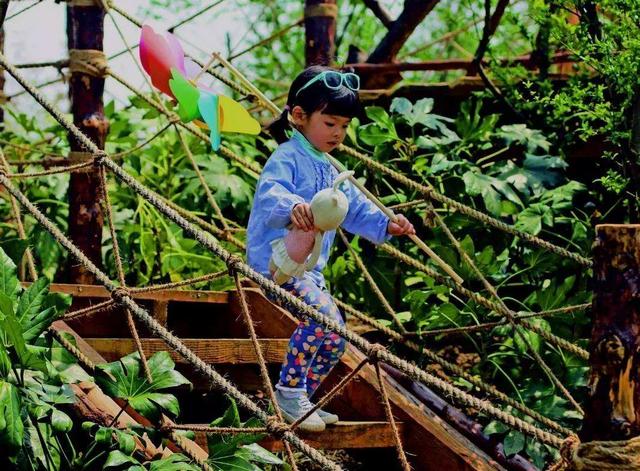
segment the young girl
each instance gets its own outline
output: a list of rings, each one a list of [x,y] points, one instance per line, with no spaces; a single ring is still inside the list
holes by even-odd
[[[359,77],[354,74],[340,72],[323,66],[313,66],[304,70],[292,83],[284,112],[270,127],[271,134],[281,144],[268,160],[258,182],[248,226],[247,254],[248,262],[257,271],[270,278],[269,263],[272,251],[271,242],[284,236],[290,224],[305,231],[313,230],[314,222],[309,203],[316,192],[332,186],[337,173],[324,154],[334,150],[343,142],[348,125],[359,109]],[[287,421],[292,422],[314,407],[309,399],[340,358],[345,349],[345,341],[313,320],[307,319],[301,322],[291,337],[276,389],[276,398]],[[396,223],[392,222],[349,181],[341,186],[349,202],[349,209],[342,225],[345,230],[366,238],[376,244],[383,243],[393,235],[415,234],[413,226],[404,216],[399,216]],[[301,278],[291,278],[281,286],[328,317],[344,325],[341,315],[326,287],[322,271],[326,264],[336,231],[329,231],[324,234],[321,254],[315,267]],[[339,421],[336,415],[318,409],[299,425],[302,430],[322,431],[326,425]]]

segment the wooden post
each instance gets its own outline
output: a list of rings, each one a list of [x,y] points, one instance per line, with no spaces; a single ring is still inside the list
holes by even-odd
[[[589,395],[585,410],[585,417],[580,436],[582,441],[627,439],[640,434],[640,369],[640,224],[626,225],[605,224],[596,226],[596,240],[594,246],[594,281],[593,324],[590,348],[590,362]]]
[[[69,187],[69,234],[71,239],[89,259],[101,267],[101,241],[103,222],[103,216],[100,204],[99,173],[93,169],[86,172],[71,173]],[[104,78],[92,75],[86,71],[72,70],[70,84],[70,98],[74,124],[103,150],[109,125],[103,113],[104,109],[102,99],[104,87]],[[67,8],[67,34],[69,50],[103,50],[104,12],[99,6],[69,6]],[[75,261],[71,259],[68,274],[69,281],[73,283],[91,284],[95,282],[95,277]],[[75,138],[70,133],[69,138],[71,151],[79,151],[83,150]]]
[[[306,37],[305,48],[305,60],[307,66],[314,65],[331,65],[335,56],[336,19],[338,10],[337,0],[305,0],[305,9],[304,13],[305,21],[305,33]]]

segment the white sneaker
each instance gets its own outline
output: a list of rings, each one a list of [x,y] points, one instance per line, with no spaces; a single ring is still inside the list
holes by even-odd
[[[317,409],[316,412],[326,425],[334,424],[338,422],[339,421],[339,417],[335,414],[325,411],[321,409]]]
[[[287,391],[284,393],[280,390],[276,388],[275,396],[284,418],[288,423],[292,423],[312,409],[314,406],[308,399],[306,391],[302,390],[298,391]],[[298,429],[313,432],[322,432],[325,428],[325,423],[316,411],[299,424]],[[289,396],[285,398],[285,394]]]

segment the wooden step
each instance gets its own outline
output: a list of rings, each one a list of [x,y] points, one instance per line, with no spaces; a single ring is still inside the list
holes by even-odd
[[[357,421],[342,421],[328,427],[322,432],[311,432],[297,431],[296,434],[312,447],[320,449],[351,449],[374,448],[387,448],[395,446],[393,434],[390,423],[382,421],[365,422]],[[283,451],[283,446],[281,441],[272,437],[268,437],[258,443],[270,451]],[[206,432],[196,432],[196,443],[206,449],[207,445]],[[396,421],[401,437],[403,436],[404,424]]]
[[[170,289],[165,290],[146,292],[132,292],[132,298],[138,300],[168,301],[225,304],[229,302],[229,293],[218,291],[201,291],[189,290]],[[73,295],[74,298],[87,298],[106,299],[111,297],[109,291],[104,287],[100,285],[86,285],[74,284],[52,283],[49,291]],[[26,287],[31,282],[23,282],[22,285]]]
[[[250,339],[243,338],[237,339],[207,339],[197,338],[195,339],[182,339],[184,344],[203,360],[210,364],[254,364],[258,362],[253,345]],[[114,361],[137,350],[132,338],[85,338],[85,342],[109,362]],[[289,340],[288,338],[270,339],[259,339],[264,359],[269,363],[281,363],[284,359]],[[149,356],[159,351],[170,350],[162,339],[150,338],[142,338],[141,342],[145,353]],[[181,364],[186,362],[177,352],[169,352],[176,363]]]

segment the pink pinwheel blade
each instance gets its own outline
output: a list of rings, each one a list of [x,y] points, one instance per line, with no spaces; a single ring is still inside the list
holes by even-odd
[[[143,25],[142,30],[140,44],[140,59],[143,67],[149,75],[154,86],[169,96],[174,97],[169,86],[169,81],[171,78],[171,69],[174,68],[184,74],[185,73],[184,60],[184,55],[181,47],[177,40],[172,36],[168,32],[166,38],[156,33],[151,26]]]

